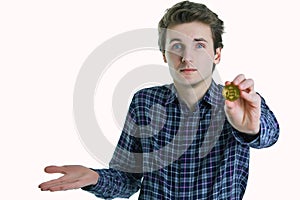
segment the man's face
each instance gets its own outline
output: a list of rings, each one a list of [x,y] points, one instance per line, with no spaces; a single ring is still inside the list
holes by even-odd
[[[166,37],[165,52],[164,59],[169,65],[171,74],[175,83],[180,84],[193,86],[206,80],[210,80],[212,78],[212,74],[213,64],[218,64],[220,59],[220,49],[216,49],[216,56],[214,52],[212,34],[209,25],[199,22],[191,22],[172,26],[167,30]]]

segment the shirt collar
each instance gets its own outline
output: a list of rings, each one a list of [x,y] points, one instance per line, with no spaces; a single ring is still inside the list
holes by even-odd
[[[219,105],[224,104],[224,99],[222,95],[222,86],[216,84],[214,80],[212,80],[212,82],[206,93],[204,94],[203,98],[199,100],[198,105],[203,101],[206,102],[211,105],[215,106]],[[171,84],[165,86],[170,90],[170,92],[167,97],[165,103],[168,104],[177,101],[178,94],[176,89],[173,82],[172,84]]]

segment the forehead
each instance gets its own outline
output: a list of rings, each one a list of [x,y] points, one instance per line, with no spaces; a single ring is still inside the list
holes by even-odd
[[[196,38],[202,38],[210,42],[212,42],[212,35],[210,26],[201,22],[189,22],[191,23],[187,23],[179,24],[175,25],[168,28],[166,34],[166,40],[167,42],[175,38],[177,38],[183,40],[193,40]]]

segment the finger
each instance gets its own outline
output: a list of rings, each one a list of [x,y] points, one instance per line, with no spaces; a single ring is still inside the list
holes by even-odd
[[[65,174],[66,173],[64,167],[54,166],[48,166],[43,170],[47,173],[60,173]]]
[[[245,81],[245,75],[244,74],[240,74],[231,82],[235,85],[239,85],[244,79]]]
[[[232,110],[230,109],[234,108],[237,104],[238,99],[237,101],[233,101],[225,100],[225,108],[228,110]]]
[[[72,179],[66,176],[64,176],[60,177],[60,178],[45,182],[39,185],[38,187],[42,189],[40,190],[47,190],[51,187],[55,185],[57,185],[67,182],[71,182],[72,180]]]
[[[240,90],[244,90],[248,92],[254,91],[254,81],[251,79],[245,79],[245,80],[241,82],[238,86]]]
[[[244,91],[241,91],[241,94],[240,94],[243,99],[249,102],[253,102],[253,103],[261,101],[260,100],[260,96],[256,93],[248,93]]]
[[[230,81],[226,81],[225,84],[226,86],[231,84],[231,82]]]
[[[75,180],[71,182],[68,182],[56,185],[49,187],[49,191],[53,192],[58,191],[62,191],[74,189],[77,189],[85,186],[84,184],[83,186],[79,180]]]

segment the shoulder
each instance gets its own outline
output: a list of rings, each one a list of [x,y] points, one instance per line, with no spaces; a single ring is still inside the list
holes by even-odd
[[[164,105],[174,94],[172,91],[172,84],[168,84],[168,85],[157,86],[146,88],[144,88],[138,91],[134,94],[133,101],[136,103],[141,104],[148,104],[153,105],[154,103]]]

